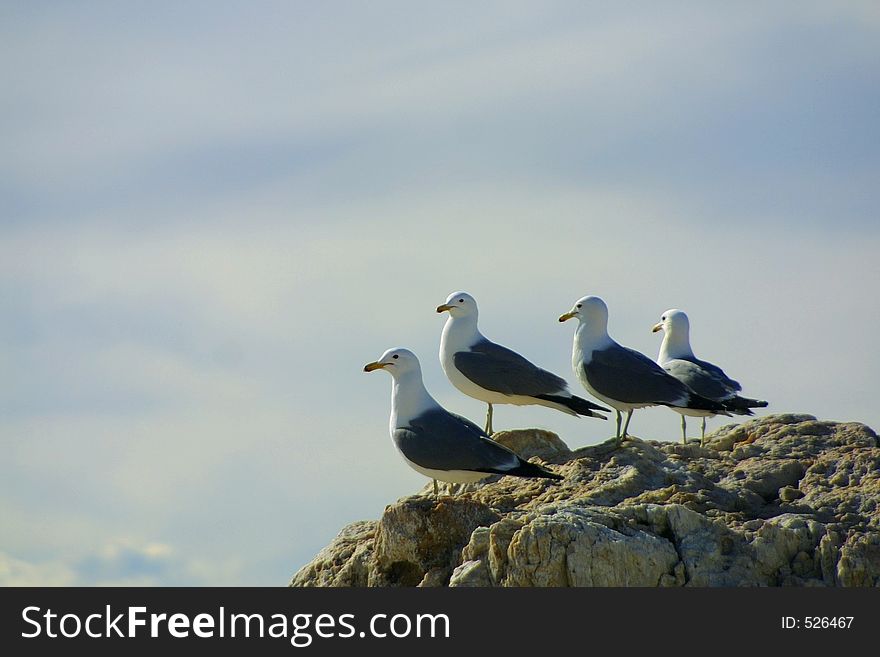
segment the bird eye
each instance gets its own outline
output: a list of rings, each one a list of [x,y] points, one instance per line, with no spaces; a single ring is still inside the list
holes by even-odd
[[[662,316],[661,319],[661,321],[665,321],[666,320],[666,316]]]
[[[577,304],[577,306],[575,306],[579,309],[582,308],[582,304]]]
[[[464,299],[459,299],[459,301],[458,299],[459,303],[463,303],[464,301]]]
[[[399,355],[395,354],[391,357],[394,359],[398,359],[399,357]]]

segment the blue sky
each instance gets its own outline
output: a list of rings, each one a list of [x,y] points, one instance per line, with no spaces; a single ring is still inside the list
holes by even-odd
[[[408,346],[421,356],[428,386],[445,406],[480,421],[484,406],[457,393],[443,377],[436,356],[442,320],[432,310],[451,290],[466,289],[480,302],[483,331],[578,385],[570,371],[571,327],[555,319],[583,294],[599,294],[610,304],[610,331],[619,341],[654,356],[660,344],[649,328],[669,306],[689,312],[694,349],[742,381],[746,394],[771,400],[770,412],[804,412],[879,426],[876,391],[880,207],[880,12],[874,3],[394,3],[93,3],[8,3],[0,11],[0,298],[0,441],[0,583],[282,584],[347,522],[378,516],[386,504],[419,488],[424,479],[404,466],[387,436],[389,381],[360,369],[390,346]],[[545,426],[576,447],[607,439],[609,426],[540,409],[504,407],[496,410],[496,427]],[[679,416],[663,408],[636,413],[631,428],[641,437],[677,440]]]

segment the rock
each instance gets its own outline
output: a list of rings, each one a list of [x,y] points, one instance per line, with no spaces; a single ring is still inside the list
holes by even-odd
[[[753,491],[767,500],[777,499],[779,488],[796,486],[803,476],[805,468],[801,462],[795,459],[779,459],[767,460],[763,454],[739,461],[733,473],[732,488],[743,487]],[[756,452],[759,448],[756,444],[750,452]],[[720,485],[724,486],[729,477],[722,481]]]
[[[647,532],[620,525],[617,529],[606,526],[601,516],[588,509],[567,508],[550,515],[540,515],[528,522],[514,534],[507,550],[507,563],[504,576],[499,583],[503,586],[657,586],[664,575],[671,576],[679,558],[673,545],[667,540]]]
[[[870,535],[858,534],[850,536],[840,550],[840,556],[837,566],[837,580],[843,586],[877,586],[880,582],[880,536],[874,533]]]
[[[464,562],[455,568],[449,582],[449,587],[487,587],[492,585],[485,560],[470,560]]]
[[[791,502],[798,499],[804,495],[800,490],[791,486],[784,486],[778,490],[778,498],[784,502]]]
[[[381,520],[350,525],[291,579],[294,586],[880,586],[880,451],[875,433],[863,424],[819,421],[814,416],[789,414],[765,417],[723,427],[707,437],[706,445],[629,440],[619,449],[608,443],[571,451],[555,434],[537,429],[499,432],[494,438],[526,457],[544,462],[566,478],[560,482],[498,477],[464,487],[454,496],[432,497],[430,482],[419,496],[404,498],[386,508]]]
[[[528,460],[534,457],[538,457],[543,460],[552,460],[559,457],[566,457],[572,452],[563,441],[555,434],[549,431],[537,429],[529,430],[505,431],[496,432],[493,436],[494,440],[514,451],[522,458]]]
[[[310,586],[332,587],[367,586],[369,578],[369,563],[372,559],[374,539],[377,521],[359,521],[346,526],[329,545],[324,548],[314,559],[295,574],[290,585],[299,587]]]
[[[439,585],[438,580],[445,584],[460,559],[461,552],[476,527],[487,526],[500,518],[497,514],[481,502],[463,496],[438,498],[411,497],[387,508],[376,529],[368,586],[392,586]]]
[[[442,587],[446,585],[449,579],[449,569],[444,567],[434,567],[426,572],[417,586],[420,587]]]

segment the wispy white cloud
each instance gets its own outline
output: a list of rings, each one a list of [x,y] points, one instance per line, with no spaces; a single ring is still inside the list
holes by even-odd
[[[0,586],[146,586],[169,585],[184,583],[191,585],[212,585],[212,579],[220,569],[230,567],[232,563],[212,563],[209,570],[203,560],[181,558],[169,545],[158,543],[139,544],[129,539],[122,539],[100,546],[92,552],[74,559],[64,559],[32,560],[17,558],[0,551]]]
[[[23,560],[14,558],[0,551],[0,586],[70,586],[75,585],[76,577],[69,564],[61,561],[56,561],[36,564]]]

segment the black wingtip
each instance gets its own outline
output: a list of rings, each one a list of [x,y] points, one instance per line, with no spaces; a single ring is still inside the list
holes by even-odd
[[[728,414],[732,409],[728,407],[725,403],[712,400],[692,392],[688,395],[686,407],[697,410],[702,410],[714,412],[720,414]]]
[[[506,471],[500,474],[529,478],[542,478],[554,480],[564,480],[563,476],[556,473],[543,466],[527,461],[521,459],[519,465],[515,468]]]
[[[566,397],[558,395],[553,395],[546,394],[542,395],[537,395],[537,398],[556,403],[566,407],[575,413],[582,416],[593,417],[607,420],[607,418],[594,412],[596,411],[611,413],[611,410],[577,396]]]
[[[769,406],[767,401],[751,399],[737,396],[724,402],[726,410],[741,415],[755,415],[750,409],[755,408],[763,408]]]

